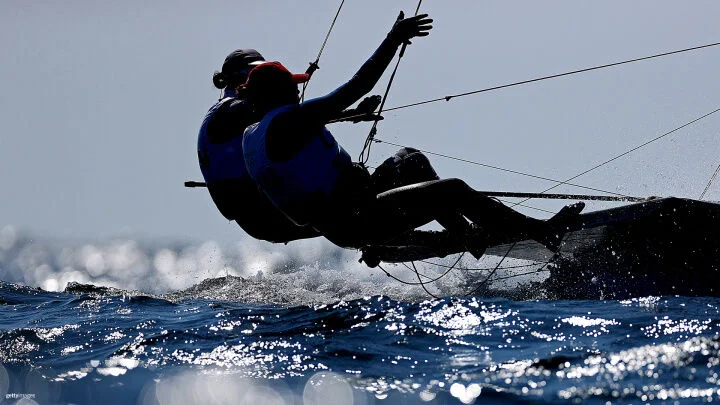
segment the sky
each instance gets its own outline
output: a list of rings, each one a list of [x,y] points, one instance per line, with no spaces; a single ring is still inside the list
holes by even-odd
[[[219,96],[210,79],[228,53],[237,48],[252,48],[300,73],[315,59],[340,1],[186,1],[86,0],[48,1],[4,0],[0,6],[0,172],[3,188],[0,200],[0,228],[9,224],[41,235],[80,238],[103,238],[128,235],[156,238],[233,241],[245,236],[239,227],[226,221],[215,209],[205,189],[184,189],[184,180],[202,180],[196,157],[197,130],[206,112]],[[720,46],[692,52],[386,113],[377,135],[379,139],[534,175],[563,180],[720,107]],[[415,39],[404,56],[387,102],[388,107],[720,41],[719,1],[609,0],[598,2],[570,0],[538,1],[425,0],[421,9],[436,20],[429,37]],[[720,161],[720,112],[574,181],[590,187],[637,196],[659,195],[698,198]],[[308,97],[322,96],[348,80],[385,37],[400,10],[412,15],[416,1],[346,0],[308,90]],[[539,192],[552,183],[434,156],[430,158],[441,177],[460,177],[479,190]],[[330,129],[353,157],[358,155],[370,124],[334,124]],[[394,145],[374,145],[370,164],[379,162],[395,151]],[[562,201],[530,201],[534,208],[557,210]],[[706,199],[720,200],[720,180],[709,190]],[[371,94],[383,94],[389,72]],[[547,213],[523,207],[526,214],[547,218]],[[563,185],[555,192],[588,192]],[[590,203],[588,210],[608,206]]]

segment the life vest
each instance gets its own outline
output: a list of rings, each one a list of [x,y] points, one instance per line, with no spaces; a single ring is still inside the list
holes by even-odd
[[[340,146],[332,135],[324,126],[305,148],[289,161],[281,162],[272,161],[268,156],[266,150],[266,138],[269,125],[276,116],[297,107],[297,105],[288,105],[271,110],[260,122],[249,126],[245,131],[243,138],[243,146],[246,165],[250,175],[273,203],[298,225],[305,225],[308,221],[304,208],[309,201],[315,201],[330,196],[342,172],[352,167],[352,160],[346,151]]]
[[[231,180],[247,178],[248,174],[244,162],[242,143],[242,136],[237,136],[224,143],[211,143],[208,138],[207,130],[208,124],[211,118],[220,107],[234,99],[231,97],[225,97],[216,103],[207,113],[203,121],[199,132],[197,149],[201,172],[207,184],[211,184],[223,180]],[[242,131],[242,128],[238,128],[237,131]]]

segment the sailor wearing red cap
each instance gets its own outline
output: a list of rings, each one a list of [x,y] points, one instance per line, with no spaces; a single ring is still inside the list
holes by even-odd
[[[297,84],[308,79],[303,75],[292,74],[278,62],[264,63],[250,70],[245,87],[255,110],[264,115],[260,122],[248,127],[243,138],[243,150],[249,174],[277,207],[299,225],[309,224],[334,243],[344,247],[365,248],[398,238],[420,226],[436,220],[459,239],[467,241],[467,250],[477,257],[482,255],[487,241],[485,237],[473,238],[478,227],[492,236],[494,242],[506,240],[511,241],[533,238],[555,250],[558,243],[556,236],[567,222],[576,219],[582,205],[568,207],[550,221],[543,221],[528,217],[472,189],[460,179],[431,180],[403,186],[377,194],[367,170],[353,163],[348,154],[325,127],[338,113],[358,100],[373,88],[401,45],[413,38],[428,35],[432,21],[425,14],[398,20],[382,44],[351,80],[326,96],[299,103]],[[465,218],[477,225],[473,227]]]

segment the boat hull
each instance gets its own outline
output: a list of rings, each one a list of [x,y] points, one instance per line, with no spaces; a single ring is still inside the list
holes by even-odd
[[[653,295],[720,296],[720,204],[689,199],[669,197],[581,214],[581,219],[566,235],[558,255],[554,255],[539,243],[528,240],[512,244],[502,244],[489,247],[485,254],[531,260],[543,263],[549,262],[550,275],[542,285],[550,297],[561,299],[621,299]],[[451,238],[428,233],[427,240],[404,241],[403,246],[390,246],[376,247],[375,253],[378,260],[394,262],[417,260],[432,257],[441,257],[464,250],[464,245]]]
[[[546,282],[546,287],[556,298],[600,298],[617,299],[653,295],[720,296],[720,204],[680,198],[665,198],[589,213],[582,215],[582,228],[568,234],[562,250],[562,256],[553,263],[550,277]]]

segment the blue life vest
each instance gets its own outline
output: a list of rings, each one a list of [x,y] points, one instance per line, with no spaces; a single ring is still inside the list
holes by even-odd
[[[197,149],[200,166],[201,171],[206,183],[211,184],[222,180],[237,179],[241,179],[248,176],[247,169],[244,163],[242,144],[242,136],[237,136],[224,143],[211,143],[208,139],[207,128],[209,120],[222,105],[234,99],[233,97],[225,97],[219,101],[209,110],[204,119],[199,132]],[[242,131],[242,128],[238,128],[237,131]]]
[[[349,155],[337,142],[330,132],[324,127],[303,150],[290,160],[285,162],[275,162],[270,160],[266,151],[266,138],[269,125],[276,116],[297,107],[297,105],[287,105],[270,111],[259,123],[249,126],[245,131],[243,138],[243,146],[246,165],[250,175],[275,205],[297,224],[302,225],[308,222],[301,211],[302,204],[312,197],[330,196],[342,172],[346,169],[352,167],[352,161]]]

